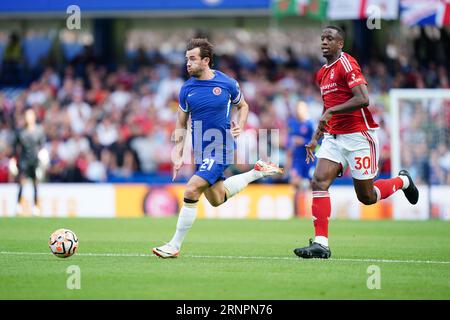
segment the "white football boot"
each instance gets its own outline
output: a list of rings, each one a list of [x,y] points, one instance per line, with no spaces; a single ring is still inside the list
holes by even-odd
[[[152,251],[155,255],[161,258],[176,258],[179,254],[179,250],[167,243],[168,244],[166,244],[162,246],[153,248]]]
[[[17,204],[16,209],[16,214],[17,216],[21,216],[25,213],[24,212],[23,208],[21,204]]]
[[[255,165],[254,168],[255,171],[258,171],[262,173],[264,177],[269,176],[276,174],[283,174],[284,170],[284,169],[279,167],[275,164],[270,162],[265,162],[261,160],[258,160]]]
[[[41,211],[39,207],[37,206],[33,206],[32,209],[32,215],[36,217],[42,216],[41,215]]]

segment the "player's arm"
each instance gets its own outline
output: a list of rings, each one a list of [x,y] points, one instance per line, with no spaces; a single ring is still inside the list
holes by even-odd
[[[314,162],[315,158],[314,152],[317,146],[318,142],[324,134],[323,129],[320,128],[320,124],[317,129],[315,131],[309,143],[305,145],[307,151],[306,162],[309,164],[310,161]]]
[[[44,168],[45,170],[48,168],[50,161],[50,156],[48,152],[45,147],[45,145],[46,137],[43,129],[41,128],[39,136],[38,149],[39,150],[37,155],[39,160],[40,166]]]
[[[177,113],[177,117],[175,130],[174,134],[175,148],[173,155],[174,155],[173,162],[174,163],[173,168],[173,180],[175,180],[177,173],[183,164],[182,160],[184,144],[187,131],[187,125],[189,116],[189,112],[186,112],[179,108]]]
[[[242,130],[245,126],[246,125],[249,112],[249,107],[247,103],[243,97],[237,105],[236,103],[236,107],[239,113],[237,123],[232,122],[231,133],[235,139],[236,138],[240,135],[240,134]]]
[[[19,155],[21,148],[21,143],[19,135],[20,131],[16,130],[14,133],[13,143],[12,148],[12,152],[11,157],[8,164],[9,170],[10,173],[14,176],[18,175],[18,171],[17,160],[19,159]]]
[[[353,97],[342,104],[333,107],[326,110],[332,114],[337,114],[351,112],[367,106],[369,105],[369,95],[367,87],[364,83],[351,88]]]
[[[369,96],[366,84],[361,84],[351,88],[353,95],[353,97],[343,103],[330,108],[325,111],[322,116],[319,122],[319,129],[323,131],[326,124],[331,119],[334,114],[348,113],[368,106],[369,104]]]

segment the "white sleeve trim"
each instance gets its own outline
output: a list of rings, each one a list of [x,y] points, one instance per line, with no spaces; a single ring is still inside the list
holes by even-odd
[[[188,105],[185,110],[181,105],[180,103],[179,106],[179,107],[182,111],[188,113],[186,112],[190,112],[189,111]]]
[[[243,95],[241,91],[240,91],[238,95],[232,102],[233,105],[235,105],[239,104],[243,97]]]

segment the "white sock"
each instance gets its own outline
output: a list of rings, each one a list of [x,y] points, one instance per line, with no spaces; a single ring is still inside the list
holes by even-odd
[[[253,169],[249,171],[241,174],[235,175],[229,178],[224,181],[224,186],[227,192],[227,197],[230,198],[244,189],[249,183],[259,179],[263,177],[263,173],[259,171]]]
[[[323,236],[316,236],[314,240],[314,242],[318,243],[326,247],[330,246],[328,244],[328,238]]]
[[[403,185],[402,190],[404,190],[408,188],[409,186],[409,181],[408,177],[403,175],[399,175],[399,176],[402,180],[403,181]]]
[[[191,204],[185,204],[181,208],[177,223],[176,231],[172,239],[169,243],[172,246],[180,250],[183,241],[187,233],[192,226],[196,218],[196,209],[197,203]]]

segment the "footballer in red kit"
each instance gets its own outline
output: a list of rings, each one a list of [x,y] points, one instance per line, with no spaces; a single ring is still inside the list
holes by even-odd
[[[340,104],[344,103],[353,97],[352,88],[361,85],[368,85],[356,60],[347,53],[341,52],[340,56],[336,61],[329,65],[325,65],[320,69],[316,75],[316,81],[319,87],[324,103],[324,108],[329,109]],[[347,113],[337,114],[330,119],[327,126],[327,132],[334,134],[344,134],[365,131],[378,128],[368,108],[361,108]]]
[[[317,157],[317,163],[311,183],[312,191],[312,213],[315,232],[315,238],[305,247],[295,249],[293,253],[302,258],[330,258],[331,252],[328,241],[328,222],[331,212],[331,203],[328,189],[336,178],[342,174],[348,166],[350,170],[356,194],[359,201],[366,205],[371,205],[390,196],[398,190],[402,190],[410,203],[415,205],[418,201],[419,193],[409,173],[405,170],[401,170],[396,177],[389,179],[382,179],[374,180],[378,172],[379,146],[376,131],[379,126],[373,119],[369,109],[369,96],[366,81],[359,65],[353,57],[342,51],[345,36],[343,30],[335,26],[327,26],[322,30],[321,39],[321,47],[323,55],[327,62],[316,74],[316,82],[319,87],[324,104],[323,113],[312,139],[306,146],[307,152],[307,162],[314,161]],[[318,141],[323,137],[319,150],[315,153]]]

